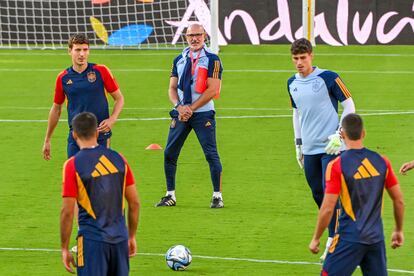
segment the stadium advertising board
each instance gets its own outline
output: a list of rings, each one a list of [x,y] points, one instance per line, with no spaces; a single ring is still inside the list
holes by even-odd
[[[172,45],[185,42],[182,35],[189,22],[201,21],[208,31],[210,27],[210,12],[207,0],[173,0],[169,1],[153,0],[35,0],[31,1],[9,0],[0,2],[0,45],[46,45],[50,44],[65,46],[69,35],[78,32],[86,32],[90,37],[93,45],[115,46]],[[315,23],[316,44],[326,44],[338,46],[356,44],[414,44],[414,1],[406,0],[366,0],[362,1],[340,0],[320,0],[316,2]],[[229,1],[219,1],[219,45],[236,44],[268,44],[289,43],[302,36],[302,0],[265,0],[257,1],[235,0]]]
[[[414,44],[414,1],[401,0],[385,1],[381,0],[371,1],[333,0],[335,1],[316,1],[315,24],[315,35],[317,44],[326,44],[338,46],[353,44]],[[302,1],[274,0],[250,1],[235,0],[237,1],[220,1],[220,29],[223,33],[225,40],[220,42],[224,44],[242,43],[244,44],[287,43],[302,36],[302,20],[301,13]]]

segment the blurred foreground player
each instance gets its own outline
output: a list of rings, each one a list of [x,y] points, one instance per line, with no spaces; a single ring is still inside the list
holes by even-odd
[[[337,202],[340,197],[341,213],[339,219],[339,227],[324,263],[321,275],[351,275],[359,264],[363,274],[376,276],[387,275],[386,262],[386,254],[382,220],[381,216],[383,204],[383,193],[385,188],[393,202],[395,225],[391,238],[391,247],[396,248],[402,246],[404,241],[403,228],[404,202],[398,181],[392,169],[390,162],[384,157],[364,147],[363,142],[365,134],[361,117],[356,114],[349,114],[342,120],[342,136],[348,149],[334,160],[329,163],[326,174],[326,188],[314,235],[309,247],[312,253],[316,254],[319,250],[320,238],[329,222]]]
[[[63,171],[63,205],[60,218],[62,261],[68,272],[75,273],[71,264],[75,265],[72,255],[68,248],[73,225],[74,207],[77,201],[79,208],[78,222],[79,226],[77,240],[77,259],[76,263],[78,275],[117,275],[121,276],[129,274],[129,257],[135,256],[137,248],[135,236],[138,224],[140,203],[138,197],[132,172],[126,160],[116,152],[98,144],[97,118],[92,113],[84,112],[77,115],[72,121],[73,135],[81,150],[77,154],[66,161]],[[124,196],[128,203],[128,228],[126,225]]]

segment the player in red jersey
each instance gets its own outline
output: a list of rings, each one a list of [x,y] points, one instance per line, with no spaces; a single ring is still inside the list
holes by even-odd
[[[383,204],[383,197],[384,189],[387,191],[393,202],[395,226],[391,239],[392,249],[402,246],[404,241],[403,228],[404,203],[399,184],[388,159],[364,147],[363,142],[365,135],[362,119],[359,115],[352,113],[343,118],[341,135],[344,139],[347,149],[338,157],[329,163],[326,173],[326,189],[314,235],[309,247],[312,253],[316,254],[319,250],[320,238],[330,221],[335,206],[339,197],[341,206],[338,229],[323,266],[322,275],[351,275],[359,264],[364,275],[387,275],[385,246],[382,220],[381,216]]]
[[[98,143],[107,147],[109,147],[110,138],[112,134],[111,130],[123,107],[124,103],[124,99],[119,87],[109,69],[103,65],[88,63],[89,51],[89,42],[87,37],[82,34],[75,34],[69,39],[68,48],[68,52],[72,59],[72,66],[61,72],[57,77],[53,104],[49,114],[48,125],[44,141],[43,150],[43,158],[48,161],[51,157],[51,137],[58,123],[65,100],[67,105],[69,130],[67,153],[69,158],[74,155],[80,150],[72,136],[72,131],[71,120],[78,114],[82,112],[91,112],[97,117],[99,125],[98,130],[100,134],[98,138]],[[114,106],[111,116],[109,112],[107,97],[108,92],[114,100]]]

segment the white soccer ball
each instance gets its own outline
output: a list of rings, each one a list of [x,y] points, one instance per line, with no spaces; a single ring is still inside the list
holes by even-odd
[[[167,264],[171,269],[176,271],[181,270],[185,270],[191,263],[192,259],[192,255],[190,250],[184,246],[182,245],[175,245],[168,249],[167,253],[166,253],[165,257]]]

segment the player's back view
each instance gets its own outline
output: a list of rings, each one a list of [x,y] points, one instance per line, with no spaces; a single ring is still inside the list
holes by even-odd
[[[63,178],[63,205],[61,215],[61,235],[62,257],[64,265],[69,272],[74,272],[70,264],[73,259],[68,249],[72,227],[74,207],[77,202],[79,208],[78,221],[79,225],[77,239],[77,275],[113,275],[126,276],[129,272],[129,257],[136,254],[136,244],[135,235],[138,223],[139,211],[139,201],[132,172],[126,160],[119,153],[98,144],[97,118],[91,113],[85,112],[77,115],[73,120],[73,135],[80,148],[79,152],[65,163]],[[128,202],[128,229],[126,225],[124,197]]]
[[[309,246],[311,251],[316,254],[319,250],[319,240],[331,217],[339,196],[341,208],[339,219],[339,226],[323,266],[322,275],[351,275],[359,264],[364,275],[387,275],[385,246],[382,219],[383,194],[386,189],[393,202],[395,220],[396,224],[392,237],[392,248],[402,246],[404,240],[402,232],[404,205],[398,181],[388,160],[379,154],[364,147],[362,142],[365,135],[361,117],[356,114],[348,114],[343,120],[341,134],[348,149],[328,164],[326,175],[326,187],[324,199],[319,214],[318,222],[313,239]]]

